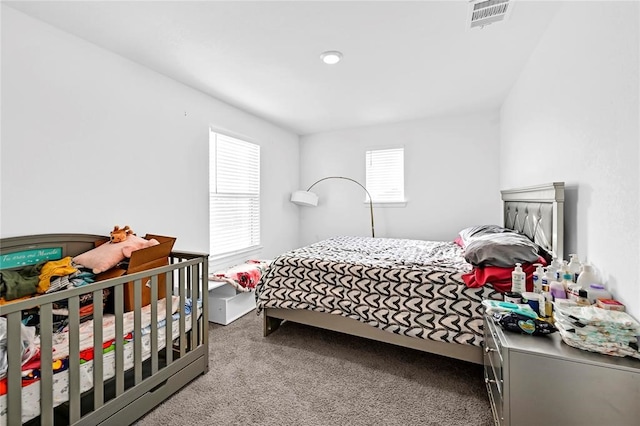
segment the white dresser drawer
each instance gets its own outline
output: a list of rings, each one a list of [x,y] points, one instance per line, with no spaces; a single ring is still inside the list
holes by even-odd
[[[573,426],[596,425],[636,426],[640,417],[640,364],[639,359],[610,356],[573,348],[565,344],[558,333],[542,336],[535,336],[505,331],[488,316],[484,317],[484,369],[485,381],[496,423],[500,426],[528,426],[551,425]]]
[[[503,407],[504,407],[503,399],[501,394],[498,390],[498,385],[496,381],[495,376],[493,376],[493,369],[485,367],[485,372],[484,377],[487,390],[490,401],[495,423],[498,426],[504,425]]]
[[[494,378],[496,387],[501,398],[503,394],[503,366],[504,362],[501,343],[496,330],[496,326],[491,319],[485,316],[484,327],[484,361],[485,369],[492,369],[492,374],[490,375]]]

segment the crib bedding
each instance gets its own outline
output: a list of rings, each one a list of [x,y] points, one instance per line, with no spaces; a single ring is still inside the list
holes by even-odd
[[[350,318],[393,333],[442,342],[480,346],[482,341],[482,299],[501,299],[501,294],[488,284],[474,289],[467,286],[461,277],[472,271],[472,266],[465,261],[462,248],[451,241],[428,241],[404,239],[339,236],[287,252],[274,260],[256,288],[257,313],[266,308],[299,309],[328,313]]]
[[[36,373],[40,367],[38,359],[23,365],[22,410],[22,423],[26,422],[40,415],[40,380],[28,380],[28,377],[37,377]],[[93,388],[93,319],[80,324],[80,391],[84,392]],[[103,376],[104,380],[114,377],[116,372],[114,344],[115,338],[115,315],[105,314],[103,320]],[[134,324],[134,312],[126,312],[123,319],[124,341],[123,351],[125,371],[132,369],[134,365],[134,346],[133,342]],[[143,362],[151,357],[151,305],[146,305],[141,309],[141,358]],[[55,407],[69,400],[69,371],[63,368],[53,376],[53,406]],[[53,354],[54,364],[64,365],[69,355],[69,330],[54,334]],[[158,351],[166,347],[166,300],[162,299],[157,301],[157,316],[158,320],[157,337]],[[172,296],[172,340],[180,336],[179,310],[180,296]],[[185,331],[191,330],[192,318],[191,314],[192,304],[191,299],[185,299]],[[6,413],[6,394],[3,390],[0,400],[0,425],[7,424]],[[197,302],[197,318],[202,314],[202,302]]]

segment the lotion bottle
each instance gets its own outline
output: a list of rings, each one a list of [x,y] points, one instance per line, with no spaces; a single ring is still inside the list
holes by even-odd
[[[578,254],[570,254],[570,261],[568,265],[569,267],[569,271],[571,272],[572,276],[572,280],[574,283],[577,282],[578,277],[581,271],[581,264],[577,255]]]
[[[552,276],[552,279],[555,280],[560,281],[561,279],[560,271],[562,264],[562,262],[557,259],[558,258],[554,256],[552,261],[551,264],[546,268],[551,272]]]
[[[542,266],[542,264],[537,263],[533,265],[536,267],[536,268],[532,275],[533,281],[533,291],[536,293],[542,293],[543,281],[544,276],[545,272]]]
[[[552,271],[548,268],[544,268],[543,271],[544,272],[541,278],[541,283],[543,287],[545,284],[550,285],[551,283],[554,279],[554,275]]]
[[[512,274],[512,292],[517,292],[522,294],[522,293],[526,292],[526,287],[525,282],[526,276],[521,267],[521,263],[517,263]]]

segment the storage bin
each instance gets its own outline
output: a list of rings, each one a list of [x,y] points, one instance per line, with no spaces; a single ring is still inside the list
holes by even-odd
[[[210,281],[209,300],[209,321],[223,325],[227,325],[244,315],[255,309],[256,305],[255,296],[255,292],[239,292],[230,285],[222,283]]]

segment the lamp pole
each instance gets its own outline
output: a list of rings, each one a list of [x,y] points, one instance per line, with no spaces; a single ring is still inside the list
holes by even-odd
[[[307,190],[308,192],[317,184],[325,180],[332,179],[342,179],[350,181],[355,183],[359,186],[365,191],[368,196],[369,200],[370,211],[371,221],[371,227],[372,237],[375,238],[374,223],[373,206],[371,194],[369,192],[362,184],[355,180],[351,178],[342,176],[330,176],[318,180],[311,185]]]

